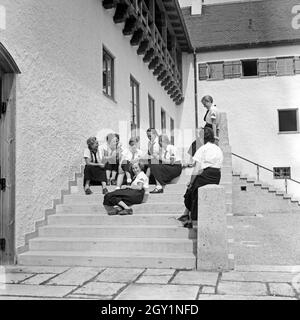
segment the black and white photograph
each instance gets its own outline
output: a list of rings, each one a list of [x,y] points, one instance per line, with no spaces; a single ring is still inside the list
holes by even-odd
[[[99,303],[98,316],[133,317],[150,315],[201,317],[201,300],[300,300],[300,138],[299,119],[300,97],[300,0],[0,0],[0,300],[28,300],[93,301]],[[149,301],[148,307],[142,309],[134,306],[135,301]],[[152,306],[154,300],[161,304]]]

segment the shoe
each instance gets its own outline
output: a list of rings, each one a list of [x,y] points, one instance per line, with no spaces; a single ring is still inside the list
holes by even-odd
[[[112,207],[112,209],[108,211],[108,215],[118,215],[119,211],[118,209],[114,207],[113,209]]]
[[[132,215],[133,213],[133,209],[131,208],[129,209],[124,209],[120,211],[119,210],[119,215]]]
[[[104,196],[105,194],[109,193],[109,192],[107,188],[103,188],[102,194],[103,192]]]
[[[193,229],[193,225],[192,222],[188,221],[187,221],[183,223],[183,227],[191,229],[192,227]]]
[[[184,222],[188,220],[189,220],[189,215],[185,214],[176,219],[179,221]]]
[[[159,193],[163,193],[164,191],[162,188],[158,189],[159,188],[155,188],[155,189],[149,192],[149,193],[154,194]]]
[[[93,193],[90,188],[88,188],[85,190],[85,194],[88,195],[89,195]]]
[[[111,185],[114,185],[112,186],[117,185],[117,181],[114,179],[111,180]]]

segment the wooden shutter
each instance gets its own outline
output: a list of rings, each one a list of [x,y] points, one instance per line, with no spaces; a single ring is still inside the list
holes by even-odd
[[[277,75],[290,75],[294,74],[294,61],[293,57],[287,57],[285,58],[277,58]]]
[[[217,80],[224,79],[223,64],[223,62],[216,62],[218,63],[213,63],[209,64],[209,79],[213,79]]]
[[[268,60],[268,75],[276,75],[277,71],[277,59],[275,58],[271,58],[269,59]]]
[[[232,70],[232,77],[235,78],[240,78],[241,76],[241,61],[233,61]]]
[[[199,80],[207,80],[208,76],[207,71],[207,64],[205,63],[201,64],[199,64]]]
[[[258,62],[258,74],[260,77],[267,76],[268,74],[268,59],[259,59]]]
[[[297,74],[300,74],[300,57],[298,56],[294,58],[294,62],[295,66],[294,65],[295,69],[295,73]]]
[[[231,61],[226,61],[228,62],[224,62],[224,77],[225,79],[232,78],[233,76],[233,62]]]

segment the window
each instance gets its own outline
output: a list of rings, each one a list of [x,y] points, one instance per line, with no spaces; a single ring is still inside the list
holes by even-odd
[[[130,102],[131,106],[131,136],[134,137],[138,137],[139,135],[140,118],[139,109],[139,83],[131,76],[130,75],[130,80],[131,98]]]
[[[223,62],[217,62],[215,63],[209,63],[208,66],[209,75],[209,79],[219,80],[224,79],[223,68]]]
[[[242,75],[245,77],[257,76],[258,74],[257,61],[256,59],[254,60],[242,60]]]
[[[291,176],[291,172],[290,167],[274,167],[273,170],[274,171],[273,174],[274,179],[282,179],[289,178],[290,180]]]
[[[155,102],[153,98],[149,95],[148,96],[149,115],[149,124],[150,128],[155,128]]]
[[[241,61],[226,61],[228,62],[224,62],[224,77],[225,79],[232,78],[239,78],[241,75]]]
[[[258,62],[258,75],[261,76],[269,76],[276,75],[277,73],[277,59],[275,58],[270,58],[266,59],[259,59]]]
[[[161,127],[162,133],[166,133],[166,113],[162,107],[161,112]]]
[[[298,109],[287,109],[283,110],[278,110],[279,124],[279,132],[298,132]]]
[[[206,63],[202,64],[199,64],[198,66],[199,80],[207,80],[208,76],[207,71],[208,68],[206,67],[208,67]]]
[[[171,140],[171,144],[173,144],[174,146],[175,140],[174,132],[175,128],[174,119],[172,118],[170,118],[170,126]]]
[[[114,59],[110,53],[104,48],[103,49],[103,92],[108,96],[112,98],[114,98]]]
[[[277,58],[277,75],[293,75],[294,73],[294,58],[292,57],[285,57],[283,58]]]

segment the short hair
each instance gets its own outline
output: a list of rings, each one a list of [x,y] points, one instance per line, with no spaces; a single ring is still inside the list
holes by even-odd
[[[132,137],[131,139],[130,137],[129,144],[129,145],[136,144],[138,143],[140,139],[138,138],[140,137]]]
[[[86,142],[87,142],[88,148],[90,149],[92,145],[96,142],[97,142],[97,138],[94,136],[90,137],[89,137]]]
[[[109,144],[111,142],[113,138],[117,138],[118,142],[119,140],[119,134],[115,133],[110,133],[106,136],[106,140]]]
[[[169,135],[163,134],[159,136],[159,143],[162,144],[162,142],[166,142],[168,145],[171,144],[170,140],[168,136]]]
[[[201,102],[204,103],[202,102],[207,101],[213,103],[213,99],[210,95],[206,95],[202,97]]]
[[[142,171],[144,168],[144,164],[138,159],[136,160],[135,161],[131,163],[131,167],[135,164],[137,164],[140,168]]]
[[[214,134],[213,129],[209,127],[205,127],[204,130],[204,144],[206,144],[208,142],[214,143],[215,139],[214,138]]]
[[[157,130],[154,128],[148,128],[146,132],[148,133],[151,132],[155,133],[155,135],[158,135]]]

